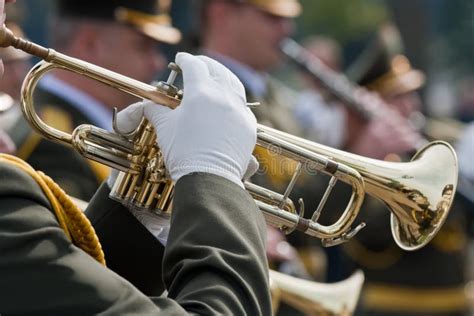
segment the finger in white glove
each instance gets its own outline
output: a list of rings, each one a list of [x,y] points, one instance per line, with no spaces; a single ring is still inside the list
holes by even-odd
[[[175,110],[149,102],[137,103],[120,112],[117,118],[117,124],[120,130],[129,131],[138,126],[142,114],[153,124],[157,132],[158,144],[162,151],[165,158],[165,163],[172,179],[176,182],[180,177],[193,172],[205,172],[222,176],[244,187],[241,181],[247,169],[256,140],[256,120],[253,114],[246,105],[245,92],[243,86],[236,76],[221,64],[205,56],[195,56],[185,53],[179,53],[176,58],[176,63],[182,68],[185,93],[181,105]]]

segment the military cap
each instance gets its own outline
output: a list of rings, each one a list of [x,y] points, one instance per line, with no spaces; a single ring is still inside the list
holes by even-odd
[[[385,97],[389,97],[398,95],[419,89],[425,82],[425,75],[419,70],[413,69],[407,57],[403,55],[403,46],[400,34],[394,25],[390,24],[385,24],[380,28],[374,41],[368,46],[366,51],[349,69],[358,69],[356,75],[349,70],[349,77],[357,83],[370,89],[376,91]]]
[[[59,15],[69,17],[84,17],[108,20],[112,20],[129,25],[133,27],[142,33],[158,41],[170,44],[177,44],[181,39],[181,32],[177,29],[173,27],[169,11],[171,4],[171,0],[58,0],[58,11]]]
[[[291,18],[299,16],[302,10],[301,5],[298,0],[232,0],[233,2],[249,4],[254,6],[268,13],[278,16]]]
[[[425,75],[419,70],[413,69],[407,57],[401,54],[395,56],[386,62],[385,61],[386,70],[382,75],[367,83],[367,88],[376,91],[382,95],[388,97],[395,96],[419,89],[425,82]]]

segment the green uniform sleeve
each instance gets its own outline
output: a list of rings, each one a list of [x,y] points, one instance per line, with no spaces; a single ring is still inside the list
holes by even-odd
[[[22,313],[76,315],[102,314],[107,315],[134,314],[168,314],[177,315],[189,312],[204,314],[270,314],[270,304],[264,244],[264,227],[262,217],[246,192],[236,185],[220,177],[209,175],[190,175],[177,182],[175,204],[171,234],[163,262],[164,279],[169,291],[169,298],[147,297],[129,282],[109,269],[102,266],[81,250],[70,243],[59,226],[40,189],[28,175],[12,167],[0,163],[0,314]],[[130,241],[134,239],[133,230],[122,232],[119,225],[112,228],[119,234],[129,234]],[[156,270],[146,271],[154,274],[161,273]]]

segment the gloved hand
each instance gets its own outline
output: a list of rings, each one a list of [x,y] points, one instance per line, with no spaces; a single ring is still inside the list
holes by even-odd
[[[193,172],[206,172],[224,177],[243,187],[241,179],[247,179],[258,170],[258,162],[252,154],[256,140],[256,119],[246,104],[245,92],[243,86],[236,76],[216,61],[203,56],[195,56],[185,53],[179,53],[176,58],[176,63],[182,68],[185,91],[181,105],[175,110],[146,101],[134,104],[117,114],[117,126],[122,131],[130,131],[136,128],[144,115],[153,124],[157,133],[158,144],[163,153],[167,169],[174,182],[183,176]],[[164,245],[166,244],[170,221],[153,214],[131,209],[131,213]],[[118,174],[113,171],[107,182],[111,188]]]
[[[134,104],[120,112],[117,117],[117,123],[120,130],[129,131],[137,127],[143,115],[154,125],[157,133],[158,144],[163,153],[167,169],[172,179],[177,182],[184,175],[195,172],[202,172],[214,174],[224,177],[243,187],[242,179],[249,166],[253,174],[259,166],[252,154],[256,141],[256,120],[252,112],[246,105],[246,101],[244,87],[237,77],[221,64],[205,56],[195,56],[185,53],[178,53],[176,57],[176,63],[182,68],[185,93],[181,105],[175,110],[146,101]]]

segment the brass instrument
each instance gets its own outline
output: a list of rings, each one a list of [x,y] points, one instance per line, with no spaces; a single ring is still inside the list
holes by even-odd
[[[347,316],[352,315],[356,307],[364,280],[364,276],[363,272],[359,270],[354,273],[348,278],[339,282],[327,284],[296,278],[270,269],[270,280],[272,295],[272,302],[273,310],[276,311],[280,301],[284,302],[307,315]]]
[[[298,162],[298,167],[283,195],[248,182],[244,185],[253,197],[268,223],[281,228],[288,233],[296,229],[309,235],[321,238],[323,245],[330,246],[347,241],[363,227],[364,222],[351,230],[351,225],[357,216],[365,194],[368,193],[384,201],[392,212],[392,231],[398,245],[404,249],[411,250],[421,248],[433,238],[446,218],[452,203],[457,184],[457,159],[454,151],[449,144],[442,142],[433,142],[419,151],[410,163],[392,163],[374,160],[326,147],[258,124],[257,145],[269,149],[277,147],[281,154]],[[48,139],[73,147],[84,156],[102,163],[120,171],[111,193],[112,197],[130,206],[169,216],[173,193],[173,184],[167,175],[163,157],[156,143],[156,135],[152,126],[145,118],[134,132],[124,135],[114,126],[115,132],[109,132],[90,125],[80,125],[70,135],[46,125],[34,110],[33,92],[38,81],[44,73],[54,68],[60,68],[78,73],[141,98],[174,108],[179,105],[183,92],[173,85],[178,69],[174,67],[167,82],[154,86],[142,83],[102,68],[62,54],[16,37],[4,27],[0,32],[0,46],[13,46],[44,59],[31,69],[23,82],[22,91],[22,108],[24,115],[34,129]],[[298,213],[292,200],[288,197],[297,178],[303,168],[320,171],[331,176],[330,184],[317,209],[308,220],[303,217],[304,205],[300,199]],[[352,196],[343,214],[333,225],[325,226],[317,222],[330,191],[338,179],[353,187]]]

